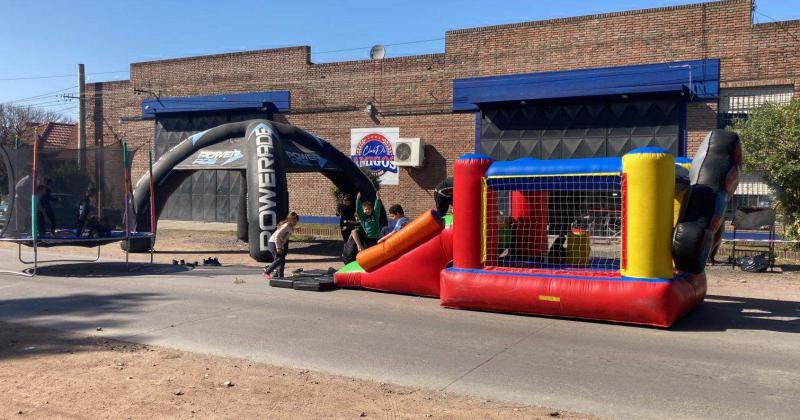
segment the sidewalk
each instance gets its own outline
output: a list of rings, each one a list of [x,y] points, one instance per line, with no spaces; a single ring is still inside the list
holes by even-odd
[[[158,230],[185,230],[194,231],[217,232],[237,232],[237,227],[236,223],[209,222],[197,221],[162,220],[159,220],[158,225]]]

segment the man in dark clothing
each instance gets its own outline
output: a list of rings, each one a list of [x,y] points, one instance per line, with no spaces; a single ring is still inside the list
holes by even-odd
[[[90,187],[81,201],[79,205],[78,214],[78,220],[76,234],[80,238],[83,234],[84,230],[88,230],[88,236],[94,238],[110,236],[110,229],[100,222],[96,205],[97,199],[97,188]]]
[[[340,232],[344,242],[347,242],[353,230],[358,223],[355,214],[355,208],[351,194],[344,194],[340,202],[337,206],[336,214],[339,216],[340,222],[339,220]]]

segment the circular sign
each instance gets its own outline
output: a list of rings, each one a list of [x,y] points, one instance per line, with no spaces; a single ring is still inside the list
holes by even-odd
[[[376,174],[380,176],[388,172],[397,172],[394,152],[390,141],[383,135],[376,133],[372,133],[363,137],[357,144],[353,158],[354,162],[360,167],[366,167]]]

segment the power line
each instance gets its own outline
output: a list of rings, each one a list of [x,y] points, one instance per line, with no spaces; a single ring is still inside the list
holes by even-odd
[[[317,55],[333,53],[340,52],[344,52],[360,50],[365,50],[370,48],[373,46],[368,46],[366,47],[357,47],[341,49],[331,50],[316,52],[312,51],[311,55]],[[394,46],[415,44],[432,42],[444,40],[446,39],[443,37],[430,39],[420,40],[386,44],[383,46]]]
[[[51,100],[30,104],[25,105],[25,107],[38,107],[54,105],[59,105],[68,103],[69,102],[63,99],[54,99],[56,100]]]
[[[22,77],[0,78],[0,81],[13,81],[32,80],[51,79],[60,78],[77,77],[77,74],[62,74],[58,75],[54,75],[34,76]],[[130,71],[127,70],[123,71],[113,71],[97,72],[85,74],[88,76],[97,75],[114,74],[127,73]]]
[[[759,15],[776,23],[780,23],[780,21],[757,10],[754,5],[754,13],[758,14]],[[797,42],[800,42],[800,39],[786,28],[785,28],[781,25],[777,26]]]
[[[48,97],[57,96],[53,94],[55,94],[63,92],[74,89],[78,87],[77,85],[66,88],[60,89],[55,91],[42,93],[34,96],[18,99],[7,101],[1,103],[9,104],[29,101]]]

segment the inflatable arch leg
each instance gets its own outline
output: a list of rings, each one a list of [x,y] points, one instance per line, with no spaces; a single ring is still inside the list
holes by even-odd
[[[240,187],[241,189],[238,202],[237,221],[237,239],[248,243],[248,234],[247,205],[247,179],[245,171],[241,171],[238,175],[240,178]]]
[[[268,249],[268,239],[280,221],[285,219],[288,214],[288,196],[285,158],[280,140],[270,124],[262,122],[254,122],[248,126],[246,131],[247,169],[247,196],[252,198],[248,200],[247,213],[249,253],[252,258],[260,262],[271,261],[272,257]]]

